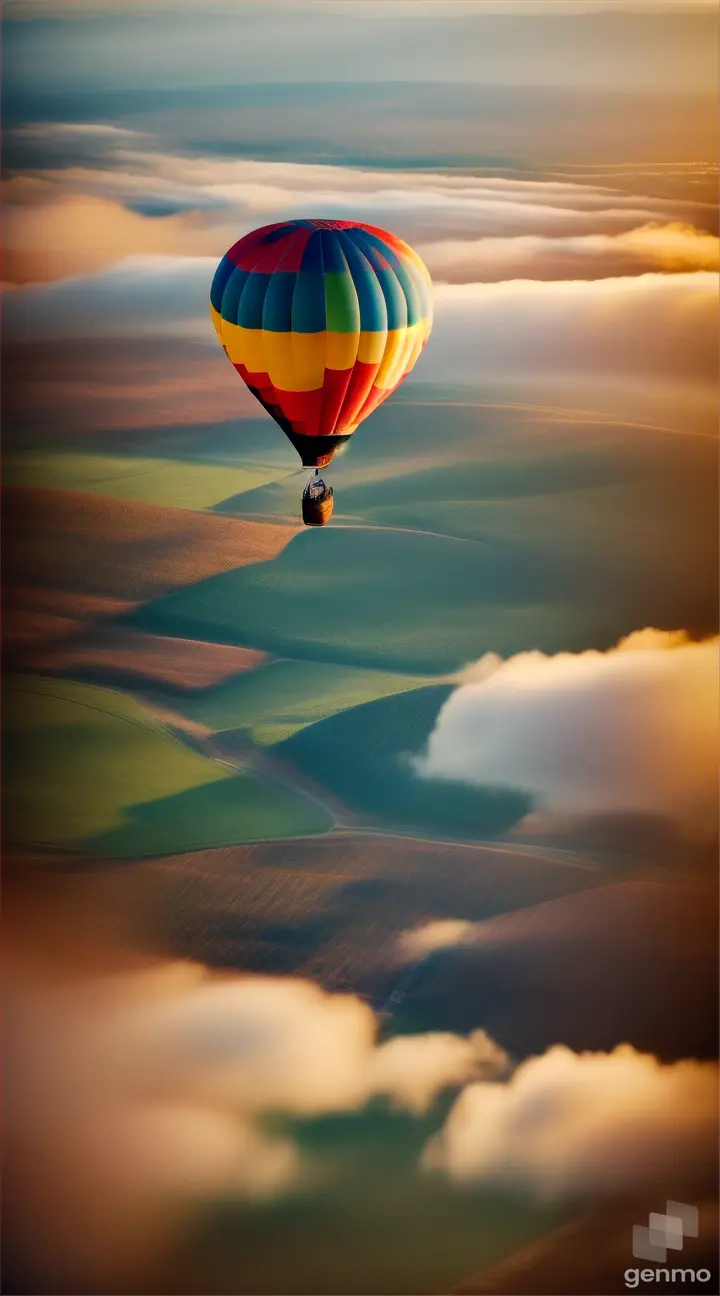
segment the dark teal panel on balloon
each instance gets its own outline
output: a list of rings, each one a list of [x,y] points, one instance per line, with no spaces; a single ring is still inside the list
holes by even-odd
[[[239,310],[239,302],[249,275],[247,271],[241,270],[233,266],[233,272],[228,281],[222,296],[221,314],[225,320],[237,325]]]
[[[293,328],[293,299],[297,277],[295,273],[289,273],[278,270],[271,275],[264,300],[262,316],[262,327],[268,331],[279,332],[291,332]]]
[[[234,264],[225,256],[220,263],[214,276],[211,288],[210,297],[211,303],[214,309],[220,313],[221,309],[223,296],[226,286],[235,268]]]
[[[382,270],[377,272],[377,280],[385,298],[387,309],[388,322],[387,326],[389,331],[404,328],[408,323],[408,307],[403,289],[394,270]]]
[[[258,329],[263,327],[263,312],[265,297],[270,283],[271,275],[250,272],[248,276],[239,299],[237,324],[245,328]]]
[[[395,267],[401,264],[401,259],[397,253],[389,244],[384,242],[376,235],[366,230],[357,228],[348,232],[353,241],[364,250],[367,249],[380,255],[390,266]],[[382,263],[377,263],[377,268],[382,268]],[[376,264],[375,260],[371,257],[372,264]]]
[[[292,326],[295,332],[310,333],[323,331],[326,327],[326,303],[322,235],[322,231],[315,231],[305,249],[300,270],[297,276],[292,308]]]
[[[405,266],[398,264],[392,271],[405,296],[407,308],[407,325],[411,326],[420,322],[424,315],[421,299],[411,274],[409,264]]]

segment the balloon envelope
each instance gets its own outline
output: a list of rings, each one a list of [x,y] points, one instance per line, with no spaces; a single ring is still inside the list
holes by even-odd
[[[432,323],[431,278],[419,256],[401,238],[375,227],[357,222],[307,219],[283,222],[257,229],[237,242],[220,261],[211,289],[211,313],[220,341],[239,375],[295,446],[306,466],[324,466],[362,421],[394,391],[412,369],[428,338]]]

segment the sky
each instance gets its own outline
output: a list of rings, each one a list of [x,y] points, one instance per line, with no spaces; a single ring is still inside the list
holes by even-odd
[[[514,8],[468,4],[433,5],[366,0],[359,3],[275,3],[230,5],[187,2],[115,6],[81,5],[35,6],[43,16],[33,20],[30,4],[24,21],[9,24],[7,58],[11,85],[21,80],[27,92],[101,90],[135,92],[173,87],[174,91],[240,83],[393,81],[589,89],[712,91],[715,73],[715,26],[710,6],[688,16],[688,7],[616,6],[567,6],[561,3]]]
[[[5,437],[13,449],[108,447],[121,456],[131,439],[202,434],[203,445],[257,421],[257,407],[219,351],[208,315],[208,286],[224,250],[254,227],[295,217],[356,218],[395,231],[420,253],[434,280],[435,321],[431,340],[401,400],[445,404],[448,423],[497,404],[528,417],[508,438],[542,475],[542,456],[568,451],[620,493],[645,456],[677,486],[674,526],[710,457],[717,424],[717,12],[706,0],[83,0],[7,0],[4,12],[3,279]],[[429,1031],[387,1043],[378,1017],[360,996],[329,994],[310,981],[221,974],[194,958],[136,957],[109,938],[80,973],[69,950],[47,957],[34,913],[20,917],[8,957],[18,1057],[10,1085],[22,1184],[31,1208],[13,1229],[31,1252],[36,1225],[63,1290],[138,1289],[195,1201],[231,1195],[254,1201],[316,1188],[294,1121],[354,1116],[381,1099],[404,1119],[424,1117],[448,1084],[457,1094],[417,1145],[412,1171],[483,1190],[520,1190],[540,1199],[646,1187],[647,1165],[665,1175],[678,1166],[706,1192],[707,1148],[713,1144],[716,1075],[712,1063],[680,1057],[669,1063],[629,1045],[590,1055],[559,1040],[544,1055],[517,1060],[487,1032]],[[527,792],[546,823],[583,816],[667,815],[683,841],[705,841],[715,821],[716,638],[695,642],[688,626],[641,625],[586,651],[541,652],[530,641],[503,658],[479,649],[458,673],[423,748],[411,754],[418,779]],[[674,534],[658,511],[652,555],[619,553],[607,580],[623,593],[623,568],[645,560],[653,581],[699,588],[705,621],[707,554],[687,576],[674,565]],[[484,946],[488,932],[459,913],[399,939],[398,950]],[[539,553],[580,547],[537,490],[528,506]],[[588,563],[613,550],[613,537],[582,530]],[[510,454],[490,430],[475,455]],[[642,1130],[627,1143],[628,1092]],[[695,508],[701,538],[711,490]]]

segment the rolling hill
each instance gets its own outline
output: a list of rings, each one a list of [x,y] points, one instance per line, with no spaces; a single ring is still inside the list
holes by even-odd
[[[215,731],[239,730],[261,745],[278,743],[307,726],[365,702],[421,688],[429,683],[427,677],[368,670],[321,662],[282,660],[270,663],[250,676],[240,675],[183,702],[183,710],[188,716]],[[216,651],[230,652],[234,650],[223,648]]]
[[[330,823],[318,804],[250,771],[235,773],[180,744],[169,732],[128,696],[92,686],[31,676],[17,676],[7,679],[4,704],[6,771],[4,830],[8,841],[26,845],[57,847],[113,856],[132,856],[328,830]]]
[[[247,563],[259,563],[278,554],[298,529],[261,523],[249,523],[213,515],[76,492],[8,487],[3,494],[6,579],[9,585],[55,589],[132,601],[151,598],[165,591]]]
[[[524,1057],[562,1041],[574,1049],[611,1050],[619,1040],[664,1058],[717,1056],[717,897],[715,885],[691,886],[629,880],[558,898],[482,922],[474,943],[434,953],[416,979],[408,999],[413,1021],[422,1021],[427,1029],[469,1030],[480,1024],[510,1052]]]
[[[113,907],[124,913],[132,931],[142,919],[141,933],[150,933],[160,949],[176,957],[196,959],[211,966],[276,973],[300,972],[328,987],[361,993],[382,1004],[399,977],[397,938],[410,927],[440,917],[465,917],[475,922],[603,885],[604,873],[538,852],[497,845],[461,845],[378,833],[335,830],[321,837],[182,853],[140,862],[114,881],[109,877]]]
[[[623,1296],[629,1289],[623,1277],[629,1261],[629,1243],[634,1225],[652,1210],[665,1209],[664,1201],[675,1188],[658,1184],[657,1191],[641,1200],[605,1203],[587,1209],[569,1223],[559,1227],[483,1272],[467,1279],[454,1288],[454,1296],[526,1296],[529,1291],[538,1296],[607,1296]],[[704,1201],[700,1204],[699,1239],[685,1238],[682,1267],[673,1282],[672,1291],[679,1296],[698,1290],[693,1270],[708,1268],[712,1271],[718,1254],[718,1227],[716,1202]]]
[[[564,561],[550,567],[543,555],[520,555],[512,549],[412,532],[330,527],[319,532],[309,531],[296,537],[274,561],[224,573],[147,604],[131,616],[131,623],[146,631],[256,647],[282,655],[415,673],[445,673],[491,650],[509,654],[531,643],[547,651],[588,646],[607,632],[607,610],[598,606],[579,573]],[[632,628],[629,613],[621,612],[617,620],[618,635]]]
[[[265,655],[258,651],[236,647],[148,635],[117,625],[98,625],[83,633],[78,633],[81,623],[75,620],[62,642],[55,642],[25,652],[24,662],[27,667],[108,685],[152,684],[167,691],[209,690],[219,686],[222,681],[253,671],[265,661]]]
[[[452,691],[451,685],[428,685],[423,688],[362,704],[304,728],[277,746],[277,752],[349,804],[370,816],[375,824],[408,827],[434,836],[461,839],[487,838],[508,829],[528,812],[531,803],[525,795],[511,790],[481,789],[458,783],[422,779],[414,770],[410,759],[424,747],[441,708]]]
[[[6,468],[6,483],[11,486],[74,491],[183,509],[206,509],[224,499],[230,490],[245,491],[272,481],[279,475],[285,475],[289,470],[250,463],[242,466],[184,461],[180,459],[151,458],[143,455],[110,455],[93,448],[82,450],[25,451],[10,456]]]

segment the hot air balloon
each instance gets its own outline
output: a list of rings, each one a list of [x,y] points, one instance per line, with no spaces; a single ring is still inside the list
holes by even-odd
[[[402,239],[379,228],[354,221],[299,219],[269,225],[245,235],[223,256],[211,286],[211,315],[222,346],[246,385],[287,436],[306,467],[315,469],[303,492],[302,509],[305,524],[322,526],[332,514],[333,492],[318,475],[366,417],[394,391],[413,368],[428,339],[432,323],[431,278],[421,259]]]

